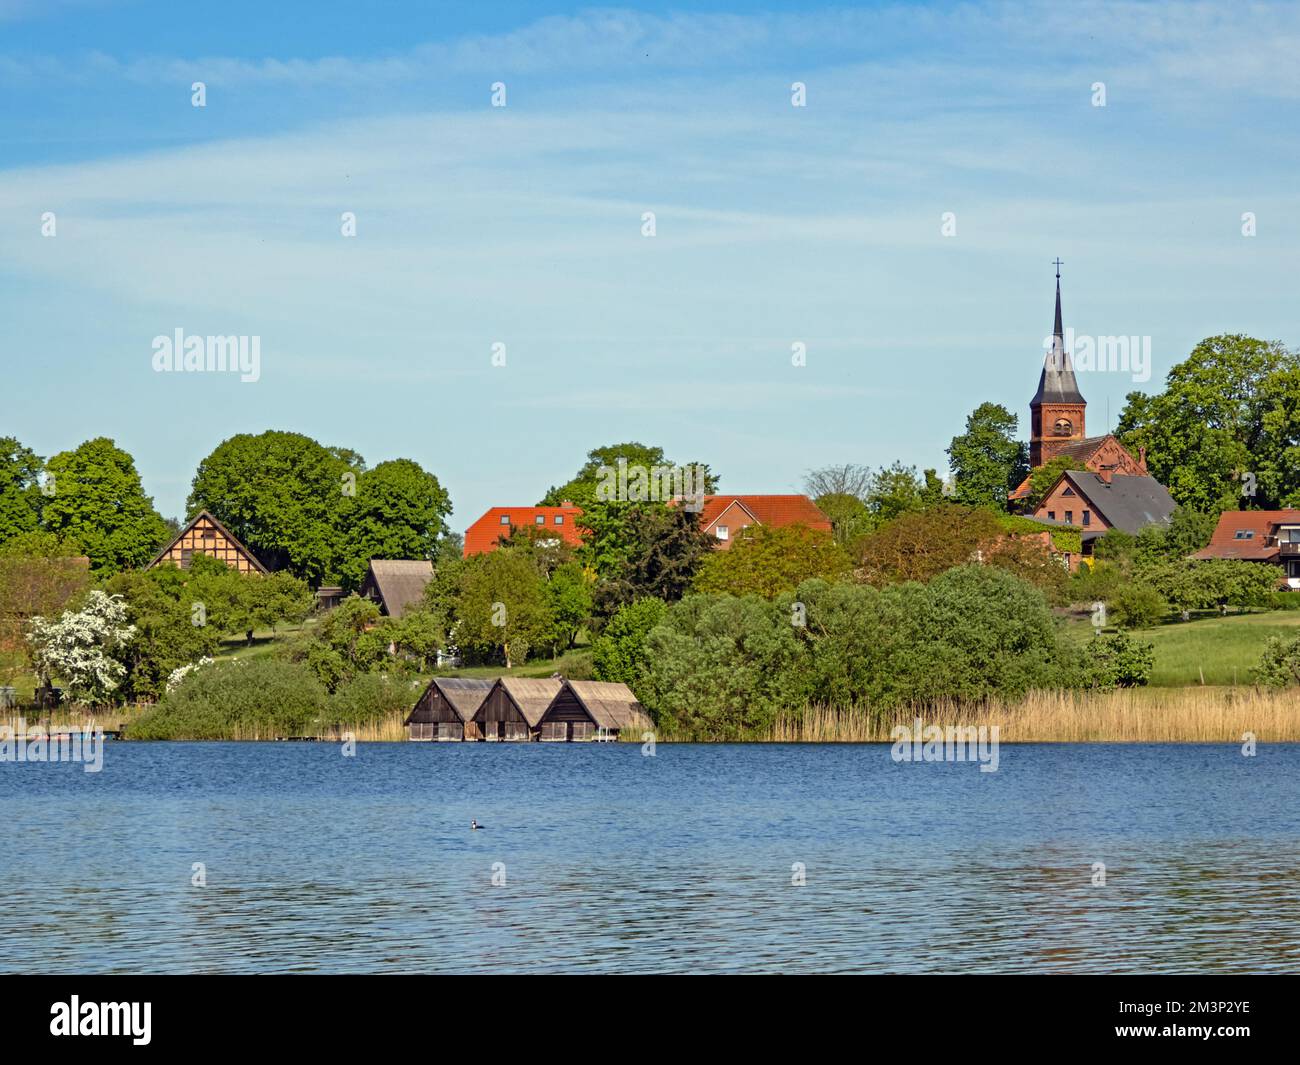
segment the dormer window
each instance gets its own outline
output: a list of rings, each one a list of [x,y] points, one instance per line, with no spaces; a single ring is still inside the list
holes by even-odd
[[[1253,539],[1255,534],[1253,530],[1245,529],[1247,530],[1237,530],[1234,534],[1234,539],[1239,540],[1248,540]]]

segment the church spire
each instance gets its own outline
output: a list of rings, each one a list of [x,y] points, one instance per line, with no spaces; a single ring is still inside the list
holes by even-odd
[[[1086,403],[1079,391],[1070,356],[1065,347],[1060,294],[1060,262],[1059,258],[1055,260],[1056,272],[1056,292],[1054,325],[1051,346],[1046,356],[1037,391],[1031,402],[1031,408],[1047,403],[1081,404]]]

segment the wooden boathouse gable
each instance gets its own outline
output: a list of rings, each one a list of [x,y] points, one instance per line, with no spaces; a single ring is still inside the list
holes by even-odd
[[[541,719],[538,730],[541,741],[557,742],[615,738],[624,730],[653,730],[653,722],[625,683],[566,680]]]
[[[498,679],[475,715],[473,722],[482,738],[488,740],[529,741],[539,726],[542,717],[562,687],[563,682],[557,678],[535,679],[504,677]]]
[[[412,740],[457,740],[477,738],[470,724],[481,705],[493,687],[493,681],[486,679],[441,677],[432,679],[404,723],[408,729],[408,738]]]

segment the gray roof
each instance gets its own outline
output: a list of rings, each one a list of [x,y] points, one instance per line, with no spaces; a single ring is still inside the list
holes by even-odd
[[[384,612],[392,618],[401,618],[410,607],[417,605],[422,598],[425,587],[433,576],[432,562],[428,560],[391,560],[371,559],[366,583],[372,583]]]
[[[1108,525],[1134,535],[1149,524],[1167,524],[1175,508],[1175,504],[1167,489],[1152,477],[1114,474],[1108,482],[1099,474],[1089,471],[1066,470],[1062,475],[1080,495],[1087,500]]]
[[[1031,402],[1031,407],[1046,403],[1059,403],[1082,404],[1086,402],[1079,390],[1075,376],[1070,355],[1065,349],[1062,322],[1059,278],[1058,274],[1056,289],[1055,319],[1052,346],[1045,358],[1037,390]]]

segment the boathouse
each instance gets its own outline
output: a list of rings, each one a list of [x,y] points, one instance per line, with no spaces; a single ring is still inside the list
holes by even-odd
[[[431,681],[404,723],[410,740],[437,741],[457,741],[477,738],[476,727],[470,724],[495,683],[488,679],[438,677]]]
[[[625,683],[594,681],[571,681],[565,680],[539,722],[539,739],[544,742],[562,742],[617,739],[622,730],[653,730],[653,722]]]
[[[490,741],[528,741],[532,739],[545,713],[563,686],[563,681],[555,678],[533,679],[503,677],[498,679],[474,716],[473,723],[478,738]]]

